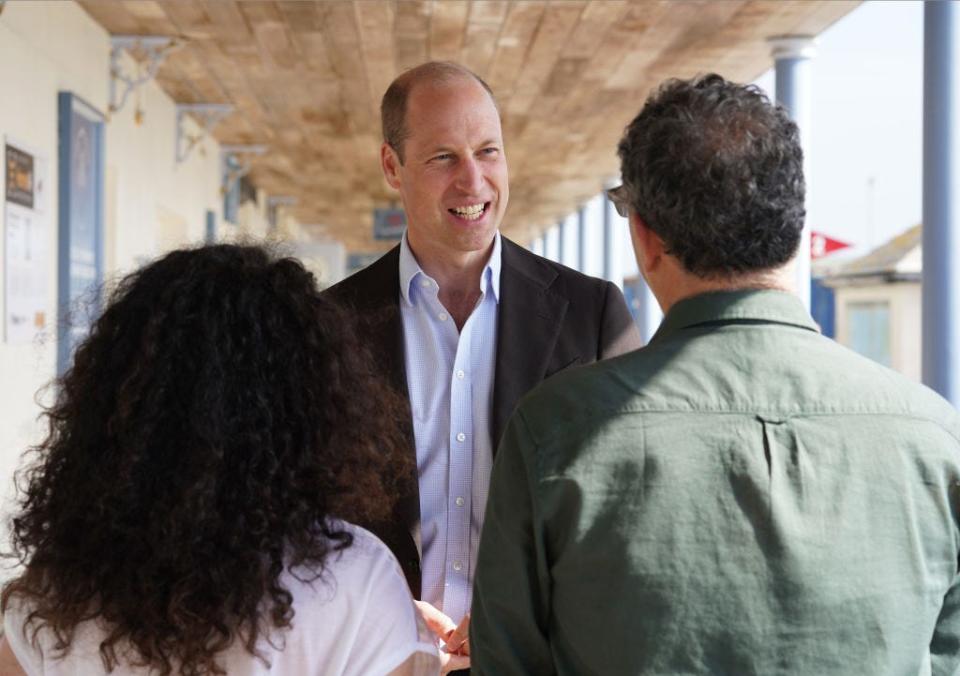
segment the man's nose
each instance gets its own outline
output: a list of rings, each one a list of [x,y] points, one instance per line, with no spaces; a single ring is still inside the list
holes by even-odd
[[[482,168],[476,158],[468,157],[459,164],[456,185],[458,189],[470,193],[475,193],[482,189],[484,182]]]

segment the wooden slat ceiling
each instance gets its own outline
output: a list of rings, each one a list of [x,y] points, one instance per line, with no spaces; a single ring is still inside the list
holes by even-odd
[[[396,202],[379,169],[379,100],[395,74],[430,58],[461,61],[490,82],[502,110],[511,181],[511,200],[503,230],[522,242],[599,192],[603,180],[617,173],[615,143],[654,85],[666,78],[715,71],[737,81],[750,81],[772,65],[767,37],[789,33],[818,34],[860,3],[831,0],[698,1],[554,0],[299,0],[79,0],[84,8],[112,34],[181,36],[186,44],[167,58],[158,75],[159,84],[179,103],[233,103],[238,110],[216,127],[214,135],[223,144],[266,144],[270,151],[253,161],[251,177],[268,194],[297,196],[295,215],[321,235],[336,237],[354,251],[374,251],[385,246],[372,240],[372,209]]]

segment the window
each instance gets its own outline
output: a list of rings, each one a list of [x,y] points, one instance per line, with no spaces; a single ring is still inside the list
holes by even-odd
[[[891,366],[889,304],[885,301],[873,301],[871,302],[852,302],[847,304],[847,320],[848,346],[857,352],[885,366]]]

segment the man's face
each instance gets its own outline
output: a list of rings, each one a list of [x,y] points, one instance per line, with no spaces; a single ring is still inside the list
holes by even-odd
[[[385,145],[381,154],[384,173],[390,185],[399,191],[407,216],[409,242],[420,258],[456,258],[464,254],[487,251],[502,220],[508,201],[508,178],[499,115],[491,99],[482,86],[471,78],[462,78],[452,82],[415,85],[407,101],[406,126],[409,134],[404,143],[404,161],[402,165],[392,149]]]

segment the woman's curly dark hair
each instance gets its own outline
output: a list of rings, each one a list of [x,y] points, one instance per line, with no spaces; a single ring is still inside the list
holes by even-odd
[[[668,80],[650,97],[637,117],[631,122],[618,146],[624,185],[632,207],[649,228],[663,239],[669,253],[677,257],[687,270],[704,278],[773,269],[788,261],[797,251],[805,218],[803,160],[798,128],[781,106],[773,106],[759,88],[732,83],[713,73],[690,80]]]
[[[4,611],[14,598],[25,603],[32,631],[52,630],[57,650],[67,651],[78,623],[98,617],[110,629],[99,650],[107,670],[133,655],[132,664],[191,675],[222,672],[216,654],[237,640],[255,655],[258,638],[292,624],[292,596],[279,580],[285,566],[302,579],[318,579],[327,557],[351,544],[351,537],[333,517],[367,522],[387,514],[401,484],[414,470],[403,449],[402,400],[379,380],[343,312],[318,293],[313,276],[292,258],[277,259],[259,246],[218,245],[171,253],[123,279],[60,382],[56,403],[46,412],[50,430],[31,466],[17,477],[24,497],[12,524],[13,554],[26,568],[2,593]]]

